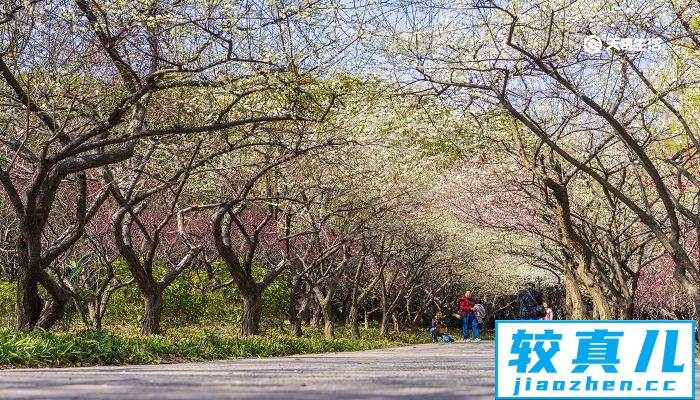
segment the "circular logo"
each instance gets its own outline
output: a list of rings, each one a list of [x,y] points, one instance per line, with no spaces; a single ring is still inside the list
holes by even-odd
[[[596,35],[588,35],[584,38],[583,45],[583,50],[589,54],[597,54],[601,52],[603,48],[603,44],[601,38]]]

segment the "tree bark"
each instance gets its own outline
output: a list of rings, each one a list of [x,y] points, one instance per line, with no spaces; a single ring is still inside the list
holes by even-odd
[[[543,180],[545,184],[552,192],[555,198],[559,224],[564,242],[575,251],[578,265],[574,271],[579,280],[586,286],[593,300],[595,311],[600,319],[608,320],[612,318],[612,311],[599,282],[600,277],[597,268],[594,268],[596,261],[591,247],[584,238],[576,231],[571,214],[568,189],[566,185],[555,181],[544,175]]]
[[[335,322],[343,326],[347,321],[349,317],[349,311],[351,306],[352,300],[352,295],[350,292],[341,302],[342,307],[340,310],[339,314],[336,319]]]
[[[382,316],[381,318],[379,334],[384,337],[388,336],[388,335],[389,313],[385,312],[382,312]]]
[[[87,304],[88,312],[88,317],[91,323],[93,329],[102,329],[102,313],[99,309],[99,304],[96,302],[91,302]]]
[[[613,319],[613,313],[607,298],[597,280],[597,277],[593,274],[588,272],[591,268],[592,261],[590,252],[579,256],[579,266],[576,272],[579,280],[583,282],[591,297],[594,307],[594,311],[596,315],[596,319],[607,320]]]
[[[290,336],[298,338],[302,336],[302,329],[301,324],[302,322],[297,309],[299,286],[299,279],[294,276],[295,272],[292,266],[289,273],[290,295],[289,312],[290,330]]]
[[[67,301],[65,297],[59,296],[53,297],[46,303],[39,320],[37,324],[40,328],[45,329],[50,329],[62,316],[64,312]]]
[[[634,314],[635,310],[634,301],[627,301],[622,304],[620,304],[618,318],[616,319],[623,320],[630,320],[634,319]]]
[[[401,329],[400,325],[400,321],[398,315],[399,314],[395,311],[392,311],[391,315],[393,328],[393,332],[395,333],[399,333]]]
[[[330,301],[320,305],[321,311],[324,321],[324,337],[328,340],[332,340],[335,338],[334,331],[334,318]]]
[[[696,288],[695,293],[695,295],[693,299],[695,307],[696,330],[695,334],[696,342],[697,343],[700,338],[700,329],[697,328],[698,317],[698,313],[700,313],[700,295],[698,295],[698,292]]]
[[[361,336],[359,328],[358,313],[357,305],[352,303],[349,310],[348,319],[351,330],[352,337],[356,340],[360,340]]]
[[[141,294],[144,302],[144,316],[141,325],[141,334],[144,335],[160,334],[160,323],[163,304],[162,291],[154,290],[149,293]]]
[[[309,323],[310,326],[315,329],[319,329],[321,324],[322,315],[321,314],[320,306],[319,306],[315,304],[312,307],[312,314]]]
[[[253,288],[250,292],[242,293],[243,305],[243,318],[240,332],[242,336],[258,335],[262,310],[262,292],[257,288]]]
[[[36,276],[38,281],[50,297],[39,317],[38,326],[43,329],[50,329],[63,315],[65,308],[70,296],[69,292],[61,286],[53,281],[49,275],[43,270],[36,266],[33,271]]]
[[[566,294],[566,314],[570,320],[581,320],[585,318],[585,308],[581,292],[578,284],[572,271],[567,271],[564,275],[564,283]]]
[[[24,249],[20,248],[19,253],[20,254],[19,261],[20,265],[17,271],[17,285],[16,314],[16,318],[15,329],[22,331],[29,331],[33,330],[38,322],[42,307],[40,298],[38,292],[38,282],[29,269],[25,245]]]
[[[291,337],[300,338],[302,335],[302,322],[300,318],[297,318],[290,326],[290,335]]]
[[[685,289],[689,296],[694,306],[693,314],[696,321],[696,330],[695,335],[696,341],[700,339],[700,328],[697,327],[698,322],[700,322],[700,291],[697,286],[691,284],[685,279],[686,286],[685,284]]]

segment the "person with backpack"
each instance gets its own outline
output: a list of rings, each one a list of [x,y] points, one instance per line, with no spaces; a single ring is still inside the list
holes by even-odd
[[[462,323],[462,333],[465,341],[471,341],[470,336],[470,330],[473,331],[474,342],[478,342],[481,341],[479,333],[476,302],[472,297],[472,290],[467,290],[464,296],[459,303],[459,310]]]
[[[523,289],[520,290],[517,296],[517,300],[519,305],[519,320],[537,320],[545,315],[542,305],[542,293],[534,288],[534,283],[530,280],[526,280]]]

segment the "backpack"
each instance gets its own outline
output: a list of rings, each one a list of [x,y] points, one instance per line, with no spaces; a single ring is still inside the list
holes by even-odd
[[[485,307],[481,304],[475,304],[474,308],[477,309],[475,313],[477,318],[478,323],[482,323],[486,315],[486,311]]]

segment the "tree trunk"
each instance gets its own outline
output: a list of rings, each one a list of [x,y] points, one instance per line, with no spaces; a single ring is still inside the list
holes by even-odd
[[[569,199],[568,189],[565,184],[559,183],[548,177],[544,177],[544,183],[551,189],[556,201],[558,219],[564,242],[576,253],[577,259],[577,267],[574,271],[579,280],[586,286],[592,298],[594,305],[594,310],[600,319],[608,320],[613,318],[613,314],[609,304],[599,282],[600,277],[593,251],[589,243],[576,230],[571,214]]]
[[[635,309],[634,304],[634,300],[627,299],[619,305],[619,313],[616,319],[623,320],[630,320],[634,319],[634,311]]]
[[[302,323],[301,319],[298,318],[291,324],[290,329],[290,335],[291,337],[300,338],[302,335]]]
[[[31,273],[28,250],[26,242],[21,237],[17,242],[18,261],[19,265],[17,272],[17,295],[15,307],[16,313],[15,329],[23,331],[29,331],[33,330],[38,322],[42,307],[41,300],[38,293],[38,282],[35,276]]]
[[[243,318],[240,332],[242,336],[259,335],[259,328],[262,310],[262,298],[261,291],[255,287],[251,292],[243,294]]]
[[[351,304],[349,311],[348,318],[349,323],[351,330],[352,335],[355,340],[359,340],[361,337],[359,327],[358,314],[358,310],[356,304]]]
[[[696,322],[695,327],[696,325],[696,330],[695,334],[696,344],[700,339],[700,330],[698,327],[700,323],[700,319],[698,314],[700,313],[700,296],[696,295],[694,299],[695,309],[695,315],[694,317]]]
[[[51,328],[62,316],[64,312],[67,299],[62,296],[52,296],[45,306],[42,312],[39,320],[37,325],[41,328],[47,330]]]
[[[300,315],[301,310],[297,310],[297,299],[296,290],[291,288],[292,285],[290,285],[290,301],[288,313],[289,313],[290,329],[289,335],[292,337],[298,338],[302,336],[302,319]]]
[[[321,313],[320,306],[314,304],[314,306],[312,306],[312,315],[309,324],[312,328],[317,329],[319,329],[321,324],[321,317],[322,319]]]
[[[70,296],[68,291],[53,281],[46,271],[39,269],[34,271],[38,281],[50,297],[48,302],[45,304],[37,324],[41,329],[50,329],[62,316]]]
[[[597,315],[597,319],[604,320],[609,320],[613,319],[613,314],[607,298],[602,291],[601,287],[595,282],[595,278],[590,276],[579,268],[580,275],[584,275],[582,277],[593,302],[594,310]]]
[[[141,325],[141,334],[144,335],[160,334],[160,323],[163,304],[162,292],[155,290],[150,293],[142,294],[142,296],[144,303],[144,316]]]
[[[693,305],[692,315],[696,322],[696,330],[695,334],[696,340],[700,339],[700,289],[697,283],[697,278],[691,280],[687,275],[688,272],[695,271],[695,267],[691,261],[688,255],[680,244],[676,242],[665,245],[666,251],[671,257],[674,263],[674,278],[685,290]]]
[[[38,322],[42,307],[40,298],[38,292],[38,282],[29,270],[27,266],[20,257],[20,266],[17,272],[17,278],[18,282],[17,286],[16,313],[15,329],[22,331],[29,331],[33,330]]]
[[[697,286],[692,284],[688,280],[684,280],[684,287],[690,298],[694,306],[693,317],[696,322],[696,330],[695,334],[696,342],[700,339],[700,291]]]
[[[566,294],[566,313],[569,319],[576,320],[580,320],[585,318],[585,307],[580,290],[572,271],[569,271],[564,274],[564,282]]]
[[[91,323],[93,329],[102,329],[102,314],[99,304],[99,299],[91,302],[87,304],[88,310],[88,317]]]
[[[364,325],[366,330],[370,329],[369,328],[369,316],[371,314],[367,311],[365,311],[364,316]]]
[[[347,321],[349,317],[349,310],[351,306],[352,300],[352,296],[353,295],[349,294],[341,301],[342,307],[339,314],[337,319],[334,321],[341,325],[344,325]]]
[[[297,308],[298,296],[299,289],[298,288],[299,284],[299,280],[295,277],[293,277],[294,271],[292,270],[289,275],[290,293],[290,300],[288,313],[290,313],[288,317],[290,322],[290,336],[298,338],[302,335],[301,319],[299,316]]]
[[[389,315],[387,312],[382,312],[382,315],[380,325],[380,330],[379,332],[380,336],[386,337],[388,335],[388,331]]]
[[[334,318],[331,307],[330,302],[326,305],[323,305],[321,308],[324,321],[324,335],[325,339],[329,340],[333,340],[335,338],[334,329]]]
[[[401,328],[399,319],[398,314],[396,311],[392,311],[391,316],[392,317],[393,331],[395,333],[399,333]]]
[[[599,280],[595,273],[589,271],[592,265],[591,261],[588,256],[582,255],[580,257],[579,266],[576,272],[579,281],[583,283],[592,301],[594,309],[595,319],[606,320],[610,320],[614,319],[613,312],[607,297],[604,293]]]

